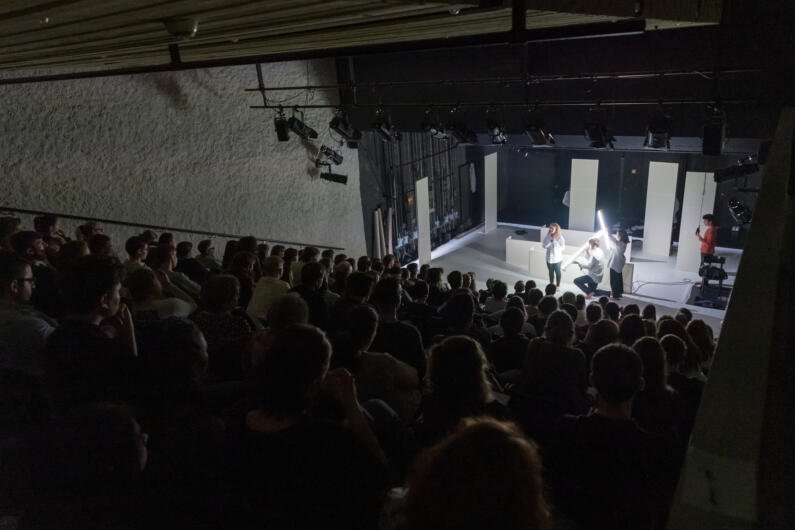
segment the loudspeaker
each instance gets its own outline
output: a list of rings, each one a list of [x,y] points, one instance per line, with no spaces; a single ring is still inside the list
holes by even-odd
[[[703,133],[702,154],[707,155],[720,155],[722,151],[722,147],[724,139],[724,123],[722,121],[704,124]]]

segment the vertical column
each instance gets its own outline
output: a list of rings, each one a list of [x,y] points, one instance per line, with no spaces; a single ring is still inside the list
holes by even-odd
[[[594,159],[571,159],[571,177],[569,191],[569,229],[589,232],[594,231],[596,207],[596,198],[599,161]]]
[[[648,255],[662,257],[668,257],[670,253],[672,222],[675,203],[675,198],[678,170],[678,163],[650,162],[648,177],[643,243],[643,252]]]
[[[497,228],[498,195],[497,190],[497,153],[493,153],[485,156],[484,161],[484,174],[485,178],[484,189],[485,208],[484,209],[484,218],[485,232],[487,233]]]
[[[428,177],[416,181],[415,186],[416,193],[415,194],[417,214],[418,248],[418,260],[420,265],[431,263],[431,241],[430,218],[429,193]]]
[[[713,177],[713,173],[697,172],[687,172],[684,191],[679,234],[679,241],[676,264],[676,270],[697,273],[700,263],[700,245],[694,234],[696,228],[700,226],[702,215],[712,212],[714,206],[716,191],[716,184]]]

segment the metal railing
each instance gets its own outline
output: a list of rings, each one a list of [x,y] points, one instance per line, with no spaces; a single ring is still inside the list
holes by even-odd
[[[213,237],[232,239],[239,239],[251,234],[242,235],[222,232],[183,228],[134,222],[83,216],[78,216],[69,214],[19,208],[8,206],[0,205],[0,212],[4,212],[31,215],[54,215],[62,219],[67,219],[76,220],[84,222],[95,222],[110,225],[133,227],[154,230],[160,232],[175,232],[197,234]],[[344,250],[344,248],[325,244],[311,243],[282,240],[266,237],[255,236],[259,240],[274,243],[298,247],[304,247],[313,246],[323,249]]]

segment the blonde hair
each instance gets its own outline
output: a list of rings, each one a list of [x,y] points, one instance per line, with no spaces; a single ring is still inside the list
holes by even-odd
[[[551,223],[548,225],[550,229],[554,229],[554,231],[553,231],[555,235],[559,235],[561,230],[561,228],[559,224],[557,223]]]

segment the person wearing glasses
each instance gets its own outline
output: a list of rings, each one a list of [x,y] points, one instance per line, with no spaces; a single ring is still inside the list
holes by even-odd
[[[16,254],[4,253],[0,257],[0,368],[17,370],[34,375],[42,375],[42,370],[38,354],[44,346],[48,337],[57,327],[57,323],[49,317],[33,308],[30,303],[36,284],[29,261]]]

